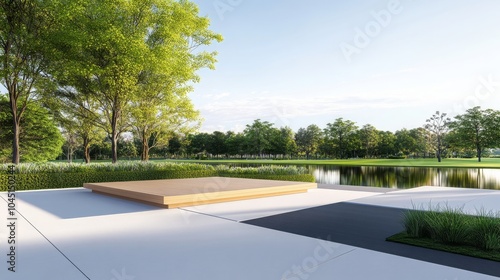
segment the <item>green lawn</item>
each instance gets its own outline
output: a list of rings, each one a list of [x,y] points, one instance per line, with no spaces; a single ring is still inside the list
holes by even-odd
[[[174,160],[177,161],[206,163],[230,163],[253,164],[264,164],[299,165],[318,165],[369,166],[409,167],[433,167],[466,168],[500,168],[500,158],[484,158],[481,162],[477,162],[477,159],[444,159],[441,163],[437,162],[437,159],[359,159],[337,160]]]
[[[500,252],[495,250],[489,251],[480,249],[472,246],[464,245],[447,245],[436,241],[429,238],[414,238],[410,236],[404,232],[401,232],[386,239],[389,241],[431,249],[443,251],[458,254],[465,255],[473,257],[486,259],[495,261],[500,262]]]

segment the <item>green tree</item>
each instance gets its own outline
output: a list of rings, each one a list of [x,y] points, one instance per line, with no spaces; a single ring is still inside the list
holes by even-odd
[[[244,132],[246,138],[249,144],[250,153],[259,155],[261,158],[265,151],[269,151],[271,147],[272,124],[266,121],[261,121],[260,119],[256,119],[251,125],[246,125]]]
[[[70,129],[66,129],[62,131],[63,138],[64,136],[65,141],[62,148],[63,149],[63,153],[66,152],[66,156],[68,163],[71,163],[73,160],[74,153],[78,146],[76,133],[75,133],[73,129],[69,130]]]
[[[311,154],[316,153],[318,149],[321,144],[322,138],[322,131],[318,126],[313,124],[308,126],[307,128],[300,128],[297,132],[295,136],[295,141],[297,145],[298,151],[302,152],[306,154],[306,158],[309,159]]]
[[[373,125],[367,124],[366,123],[359,131],[359,136],[361,145],[361,149],[364,150],[366,157],[372,157],[374,156],[376,152],[376,148],[379,142],[379,135],[378,131]]]
[[[219,157],[219,155],[227,154],[227,147],[226,145],[227,137],[225,133],[219,131],[215,131],[211,134],[209,134],[207,152],[213,155],[216,155],[216,157]]]
[[[27,162],[41,162],[55,159],[61,152],[61,148],[65,140],[56,126],[51,114],[47,110],[36,103],[29,103],[24,114],[22,125],[19,132],[20,146],[20,160]],[[0,147],[2,147],[2,156],[4,159],[12,154],[12,147],[6,143],[11,141],[13,132],[11,124],[12,122],[12,116],[8,110],[9,100],[4,96],[0,95]]]
[[[410,137],[411,136],[414,140],[413,152],[417,158],[420,153],[421,153],[424,158],[426,154],[430,149],[427,140],[427,136],[428,132],[423,128],[419,127],[420,128],[416,128],[409,130]]]
[[[455,138],[456,136],[458,146],[468,149],[474,149],[479,162],[481,162],[482,153],[488,148],[495,148],[500,146],[500,112],[490,109],[483,110],[478,106],[467,110],[465,114],[459,115],[456,116],[454,121],[450,123],[450,127],[453,131]]]
[[[341,158],[348,158],[350,153],[355,147],[355,142],[356,140],[355,135],[358,128],[355,123],[349,120],[343,120],[343,118],[337,118],[334,123],[328,123],[326,128],[324,130],[325,138],[325,142],[332,146],[336,157]]]
[[[11,123],[12,163],[18,164],[20,160],[20,142],[23,118],[30,105],[36,98],[36,86],[44,80],[42,73],[47,70],[48,61],[46,55],[47,51],[45,47],[50,31],[55,25],[53,20],[54,10],[50,8],[50,1],[18,0],[14,1],[0,1],[0,82],[8,91],[9,102],[7,105],[10,110],[12,125]]]
[[[229,131],[226,134],[226,145],[228,154],[233,156],[238,155],[242,158],[246,151],[246,148],[247,144],[245,135],[241,133],[236,133]]]
[[[210,134],[206,133],[200,133],[196,134],[192,134],[188,135],[188,141],[187,152],[192,155],[197,155],[206,154],[209,148],[210,138]]]
[[[215,53],[202,51],[194,53],[197,46],[210,44],[213,40],[220,41],[221,36],[208,30],[209,22],[207,18],[198,16],[198,9],[196,5],[188,1],[148,0],[149,1],[135,0],[130,1],[92,0],[82,3],[79,9],[75,9],[69,21],[61,29],[63,40],[55,44],[61,54],[61,64],[65,66],[64,71],[58,74],[58,79],[64,80],[79,91],[90,94],[100,101],[100,110],[106,122],[106,129],[112,145],[112,161],[117,162],[117,143],[120,135],[130,129],[128,119],[133,101],[153,99],[154,95],[164,91],[168,93],[183,87],[186,82],[199,80],[194,71],[204,67],[213,67]],[[142,85],[153,85],[145,89]]]
[[[182,136],[178,134],[174,134],[169,140],[167,150],[169,154],[175,156],[176,159],[180,154],[182,154],[183,153],[184,145]]]
[[[396,141],[395,143],[395,147],[398,151],[398,152],[403,154],[407,157],[413,152],[417,150],[417,143],[415,138],[411,135],[410,131],[405,128],[402,129],[395,132]]]
[[[130,122],[136,137],[141,140],[141,160],[145,161],[149,160],[149,153],[152,148],[162,148],[168,146],[169,141],[176,133],[187,134],[199,127],[198,124],[199,113],[194,107],[190,100],[184,95],[165,94],[169,96],[159,97],[151,94],[149,99],[145,96],[139,100],[132,103],[130,110],[131,114]]]
[[[377,153],[379,157],[383,157],[386,158],[393,155],[397,153],[397,150],[395,146],[396,141],[396,137],[393,132],[387,131],[379,131],[379,142],[377,146]]]
[[[297,150],[297,146],[295,141],[295,137],[294,133],[292,129],[288,127],[284,127],[273,130],[272,143],[273,148],[272,148],[274,155],[281,155],[285,156],[294,154]]]
[[[67,156],[69,161],[71,161],[72,147],[82,147],[83,151],[83,156],[85,163],[90,163],[91,158],[90,153],[90,146],[105,138],[105,134],[104,125],[101,117],[98,113],[99,109],[99,102],[94,99],[91,95],[75,91],[73,87],[60,87],[51,93],[45,93],[45,99],[44,103],[54,112],[55,118],[59,125],[63,130],[67,141],[65,146],[68,148]]]
[[[445,144],[444,146],[443,140],[446,134],[449,130],[449,124],[452,119],[448,118],[446,113],[441,113],[438,111],[430,117],[430,118],[426,120],[426,124],[424,126],[426,130],[430,133],[430,141],[433,145],[436,152],[436,155],[438,159],[438,163],[442,161],[442,155],[444,150]]]
[[[135,158],[138,156],[138,152],[132,137],[127,137],[127,134],[120,136],[119,147],[119,152],[120,150],[119,156],[129,158],[127,159]]]

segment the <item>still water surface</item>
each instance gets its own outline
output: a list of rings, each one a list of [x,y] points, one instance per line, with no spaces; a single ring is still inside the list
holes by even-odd
[[[373,186],[377,187],[400,188],[410,188],[422,186],[441,186],[465,188],[500,189],[500,169],[462,168],[432,168],[410,167],[372,167],[366,166],[362,167],[330,166],[309,166],[309,169],[316,179],[318,183],[348,185]]]
[[[465,188],[496,189],[500,189],[500,169],[468,168],[434,168],[412,167],[379,167],[363,166],[359,167],[345,166],[317,165],[307,165],[310,171],[315,177],[317,182],[323,184],[369,186],[391,188],[411,188],[423,186],[441,186]],[[247,166],[263,166],[252,164],[236,164],[236,166],[246,167]]]

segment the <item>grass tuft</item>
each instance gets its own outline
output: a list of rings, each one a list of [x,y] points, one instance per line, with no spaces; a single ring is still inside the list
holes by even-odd
[[[500,212],[486,211],[484,209],[476,210],[475,216],[464,212],[463,208],[453,208],[446,205],[442,207],[439,205],[432,207],[430,203],[427,209],[413,205],[413,209],[405,212],[403,219],[405,231],[392,237],[387,240],[403,243],[462,254],[483,257],[490,259],[500,260]],[[467,253],[471,250],[476,252]]]
[[[454,209],[446,206],[446,208],[440,212],[431,212],[426,215],[426,222],[428,225],[431,237],[446,244],[459,244],[466,243],[469,238],[470,226],[471,222],[463,212],[462,208]]]
[[[407,234],[413,237],[430,237],[430,232],[429,225],[427,221],[426,215],[428,215],[428,212],[420,210],[413,211],[409,211],[405,212],[404,217],[404,222],[405,230]]]
[[[500,250],[500,213],[488,212],[481,210],[476,212],[479,214],[471,220],[471,227],[472,229],[470,239],[472,244],[477,247],[487,250]]]

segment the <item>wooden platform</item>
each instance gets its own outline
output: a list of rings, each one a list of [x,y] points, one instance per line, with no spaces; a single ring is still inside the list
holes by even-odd
[[[305,192],[309,189],[318,187],[316,183],[248,179],[221,177],[208,177],[206,178],[184,179],[156,180],[101,183],[85,183],[84,187],[90,189],[94,192],[98,193],[142,202],[168,208],[173,208],[239,200],[282,195],[300,193]]]

